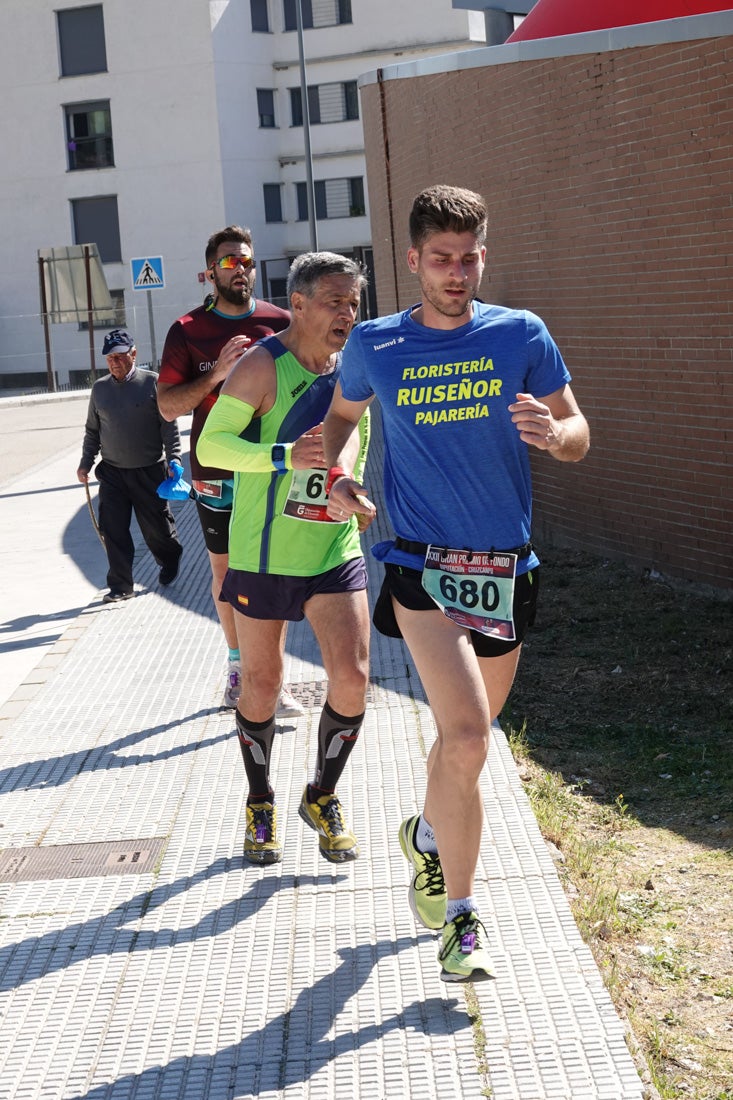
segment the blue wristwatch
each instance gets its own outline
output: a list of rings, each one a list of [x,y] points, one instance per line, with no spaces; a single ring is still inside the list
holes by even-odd
[[[287,472],[286,457],[286,449],[284,444],[273,444],[271,452],[271,460],[274,467],[278,474]]]

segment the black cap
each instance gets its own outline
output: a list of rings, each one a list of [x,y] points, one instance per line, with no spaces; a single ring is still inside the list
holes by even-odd
[[[117,354],[131,351],[136,346],[131,336],[126,330],[116,329],[110,332],[105,336],[102,355],[106,356],[113,354]]]

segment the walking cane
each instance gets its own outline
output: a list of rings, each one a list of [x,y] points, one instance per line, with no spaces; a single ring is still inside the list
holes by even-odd
[[[86,493],[86,497],[87,505],[91,520],[97,535],[103,547],[104,545],[104,537],[101,531],[92,503],[88,482],[84,482]]]

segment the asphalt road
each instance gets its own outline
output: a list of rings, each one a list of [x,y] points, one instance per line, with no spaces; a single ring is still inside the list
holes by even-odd
[[[84,392],[73,398],[60,397],[45,399],[0,398],[0,489],[22,475],[29,473],[47,462],[75,449],[81,454],[81,443],[89,393]],[[25,399],[26,404],[15,403]]]

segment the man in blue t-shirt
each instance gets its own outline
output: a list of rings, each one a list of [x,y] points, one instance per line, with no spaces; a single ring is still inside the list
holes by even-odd
[[[420,283],[421,303],[395,315],[362,323],[354,329],[344,350],[341,376],[322,432],[330,478],[329,514],[375,513],[347,464],[354,428],[373,397],[380,399],[385,436],[384,485],[386,506],[396,537],[373,547],[373,555],[385,563],[385,581],[373,615],[379,632],[405,639],[424,685],[436,722],[437,738],[429,754],[425,809],[401,823],[399,842],[414,871],[409,897],[414,914],[427,928],[442,929],[441,976],[445,981],[476,981],[494,976],[473,891],[483,818],[479,779],[488,751],[491,720],[500,713],[512,685],[525,631],[535,618],[539,562],[531,543],[531,485],[528,446],[535,447],[562,461],[582,460],[589,446],[588,426],[569,387],[570,375],[542,320],[533,313],[484,304],[476,299],[484,268],[487,208],[480,194],[439,184],[416,196],[410,216],[409,267]]]

